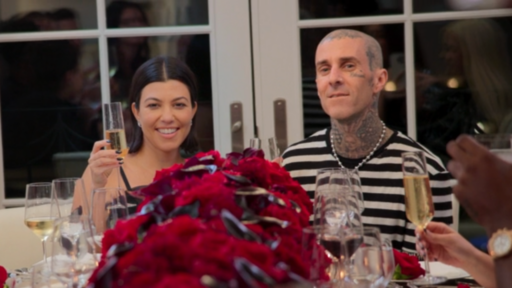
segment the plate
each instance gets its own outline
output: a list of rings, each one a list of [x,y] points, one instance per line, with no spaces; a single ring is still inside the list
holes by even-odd
[[[436,276],[444,276],[448,278],[449,280],[452,279],[464,278],[470,276],[470,274],[465,271],[465,270],[438,262],[429,262],[430,266],[430,274]],[[420,264],[424,269],[424,262],[420,260]]]
[[[470,276],[470,274],[465,271],[465,270],[445,264],[444,264],[440,262],[429,262],[430,266],[430,271],[431,275],[436,276],[443,276],[447,277],[447,280],[451,280],[456,279],[465,278]],[[392,282],[399,283],[406,283],[412,280],[392,280]],[[424,267],[424,261],[420,261],[420,264],[423,269]]]

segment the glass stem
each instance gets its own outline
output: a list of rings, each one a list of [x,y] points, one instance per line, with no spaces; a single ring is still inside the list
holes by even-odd
[[[430,269],[428,255],[428,250],[425,246],[425,257],[424,261],[425,265],[425,278],[430,278]]]
[[[46,250],[46,239],[42,239],[41,241],[43,250],[43,259],[45,263],[47,263]]]

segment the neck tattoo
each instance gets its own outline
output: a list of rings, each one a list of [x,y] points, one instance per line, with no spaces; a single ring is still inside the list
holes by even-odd
[[[375,146],[372,150],[353,170],[356,171],[371,158],[371,157],[379,147],[381,143],[384,138],[386,131],[386,127],[383,121],[381,119],[382,127],[382,132],[379,140]],[[330,137],[332,152],[334,157],[337,161],[341,168],[345,168],[342,163],[337,154],[335,149],[333,135],[332,131],[331,129]]]

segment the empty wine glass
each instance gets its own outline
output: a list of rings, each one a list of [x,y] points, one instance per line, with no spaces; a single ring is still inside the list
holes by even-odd
[[[34,264],[31,268],[32,271],[31,276],[31,287],[34,288],[47,288],[52,287],[54,283],[55,285],[56,280],[52,275],[51,267],[51,263],[42,262],[41,262]]]
[[[70,215],[72,216],[62,217],[56,220],[52,237],[52,254],[51,265],[52,271],[59,281],[69,287],[83,287],[97,265],[97,260],[93,243],[91,243],[91,234],[90,225],[87,218],[84,218],[77,215]]]
[[[95,244],[101,247],[101,241],[105,231],[114,227],[118,219],[126,219],[128,216],[128,205],[126,201],[126,192],[121,188],[98,188],[93,190],[92,197],[91,215],[92,223],[92,231]]]
[[[346,169],[345,170],[351,186],[354,201],[356,201],[358,209],[360,214],[362,214],[364,210],[364,199],[358,170]]]
[[[512,134],[478,134],[473,137],[481,144],[490,150],[494,154],[504,160],[508,162],[512,163]]]
[[[68,216],[73,214],[80,215],[89,215],[88,203],[83,182],[81,178],[70,177],[72,178],[64,178],[54,179],[52,182],[52,186],[53,194],[56,200],[55,205],[56,203],[59,213],[60,217]],[[83,195],[80,197],[76,197],[83,199],[82,203],[74,203],[75,195]]]
[[[405,195],[405,199],[406,213],[407,217],[412,223],[425,229],[434,216],[434,209],[425,155],[423,151],[417,151],[413,152],[406,152],[402,153],[402,166]],[[431,276],[428,257],[425,257],[425,276],[412,281],[413,285],[430,285],[444,282],[448,279],[443,276]],[[429,253],[425,252],[426,256]]]
[[[325,206],[326,212],[325,216],[328,221],[340,221],[340,227],[349,228],[353,228],[362,227],[362,218],[360,212],[361,202],[356,194],[353,190],[353,186],[351,182],[351,175],[348,169],[344,168],[337,168],[332,171],[329,184],[329,190]]]
[[[252,138],[250,139],[250,143],[249,147],[255,149],[261,149],[261,140],[258,138]]]
[[[396,267],[395,262],[394,256],[393,249],[390,239],[386,239],[382,241],[382,252],[383,268],[384,278],[383,285],[384,287],[389,284],[394,274],[395,268]]]
[[[276,141],[274,137],[270,137],[268,140],[270,161],[271,160],[273,160],[279,157],[280,157],[280,152]]]
[[[325,223],[325,211],[321,208],[325,206],[325,197],[329,191],[330,179],[331,175],[335,169],[331,168],[324,169],[320,169],[317,171],[315,188],[313,206],[313,214],[311,215],[313,218],[313,225],[320,225]]]
[[[52,210],[52,203],[53,199],[52,192],[52,184],[44,182],[45,183],[31,183],[26,186],[25,209],[24,221],[26,226],[37,236],[41,239],[43,250],[43,258],[45,263],[47,259],[46,250],[46,241],[53,229],[53,221],[59,217],[58,211]]]
[[[371,288],[376,287],[383,287],[384,280],[383,261],[381,243],[380,232],[378,228],[372,227],[366,227],[357,230],[345,229],[344,240],[345,248],[349,256],[351,252],[353,253],[349,258],[347,262],[347,274],[345,283],[345,287]]]

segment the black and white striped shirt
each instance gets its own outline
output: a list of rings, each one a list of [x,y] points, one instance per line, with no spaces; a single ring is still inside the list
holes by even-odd
[[[432,191],[435,212],[434,221],[452,224],[452,187],[455,183],[449,172],[445,168],[441,160],[426,148],[400,132],[394,132],[390,139],[376,151],[368,161],[359,168],[365,208],[362,214],[364,225],[373,226],[380,228],[382,239],[387,238],[391,240],[395,249],[409,252],[415,252],[415,226],[406,218],[403,182],[403,176],[401,168],[401,153],[420,150],[425,152]],[[317,170],[324,168],[338,168],[339,164],[333,156],[329,135],[330,128],[316,132],[306,139],[292,145],[283,154],[284,161],[283,165],[293,178],[298,181],[307,192],[310,198],[314,198],[315,185]],[[353,168],[360,163],[362,159],[351,159],[338,156],[346,168]]]

